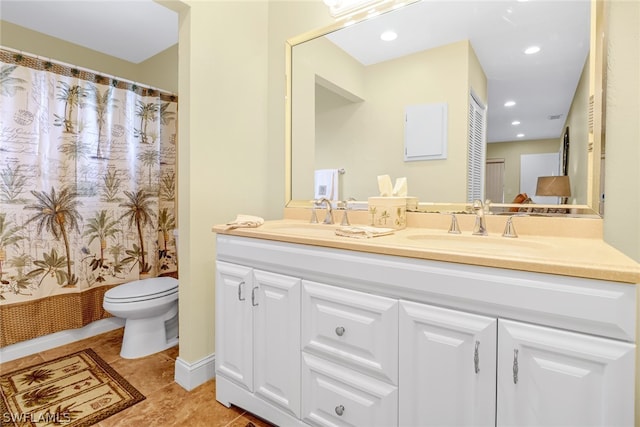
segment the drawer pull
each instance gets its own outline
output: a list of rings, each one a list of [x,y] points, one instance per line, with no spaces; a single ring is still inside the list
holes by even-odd
[[[244,301],[245,299],[242,295],[242,287],[245,283],[246,282],[242,281],[238,284],[238,297],[239,301]]]
[[[343,405],[338,405],[340,406],[336,406],[335,411],[338,416],[342,416],[344,412],[345,409]]]
[[[479,341],[475,341],[474,360],[474,365],[475,373],[478,374],[480,370],[479,365],[479,347],[480,343]]]
[[[343,336],[345,332],[345,328],[341,326],[340,326],[335,329],[335,333],[339,336]]]
[[[259,305],[256,301],[255,291],[259,288],[257,286],[252,289],[251,296],[252,306],[254,306],[254,307]]]
[[[518,369],[519,371],[518,364],[518,350],[514,349],[513,369],[513,380],[514,384],[518,384]]]

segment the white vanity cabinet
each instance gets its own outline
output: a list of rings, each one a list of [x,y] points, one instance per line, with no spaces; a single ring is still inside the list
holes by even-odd
[[[260,399],[295,417],[300,416],[300,279],[219,261],[217,265],[216,298],[216,375],[225,377]]]
[[[216,398],[227,405],[235,404],[281,426],[440,426],[444,425],[543,426],[633,426],[635,413],[637,310],[637,286],[632,284],[393,256],[219,234],[216,294]]]

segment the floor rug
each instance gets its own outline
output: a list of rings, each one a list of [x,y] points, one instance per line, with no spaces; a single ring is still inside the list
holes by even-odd
[[[2,426],[90,426],[145,399],[143,395],[123,378],[91,349],[87,349],[49,361],[1,375],[0,379]]]

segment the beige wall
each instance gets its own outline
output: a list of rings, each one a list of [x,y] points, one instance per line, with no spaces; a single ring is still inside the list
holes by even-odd
[[[0,45],[57,61],[122,78],[164,90],[173,93],[177,93],[178,85],[178,49],[176,45],[139,64],[132,63],[79,46],[5,21],[0,21]]]
[[[605,240],[640,263],[640,77],[640,1],[609,1],[608,65],[607,70],[606,105],[606,153],[605,206],[604,210]]]
[[[520,155],[525,154],[558,153],[560,148],[560,143],[558,139],[547,139],[543,140],[520,141],[493,143],[488,144],[487,149],[487,159],[503,159],[505,168],[504,171],[504,203],[510,203],[520,191],[520,166],[521,162]]]
[[[293,102],[296,114],[293,138],[294,174],[293,198],[305,200],[313,198],[313,169],[344,168],[346,173],[341,179],[341,197],[363,200],[378,193],[376,176],[388,173],[392,178],[407,177],[409,193],[422,201],[459,202],[466,199],[467,150],[469,87],[473,85],[475,94],[486,103],[486,78],[469,43],[464,41],[365,67],[336,53],[337,49],[331,44],[321,39],[294,48]],[[448,143],[447,158],[442,160],[404,162],[404,110],[406,106],[426,103],[446,103],[448,108]],[[324,77],[342,90],[342,95],[321,89],[313,90],[317,75]],[[298,170],[302,162],[307,166]]]
[[[179,54],[180,58],[179,163],[179,228],[181,233],[180,248],[180,358],[188,362],[198,361],[214,352],[214,308],[215,234],[211,232],[212,225],[227,222],[240,213],[267,216],[267,205],[274,204],[283,207],[282,198],[272,199],[267,191],[269,146],[268,141],[268,2],[219,2],[187,1],[189,8],[181,13]]]
[[[362,140],[361,126],[353,126],[352,120],[366,99],[365,84],[365,67],[327,39],[320,37],[293,47],[292,60],[292,102],[295,107],[295,119],[292,123],[292,139],[295,143],[292,152],[292,199],[310,200],[314,198],[314,169],[343,168],[351,169],[349,162],[354,144],[349,142]]]
[[[486,76],[478,58],[472,46],[470,44],[467,50],[468,56],[468,64],[469,82],[468,87],[473,93],[477,100],[481,102],[486,108],[488,101],[488,85]]]
[[[172,93],[178,93],[178,45],[175,45],[159,53],[137,65],[137,81],[144,82],[151,86],[163,89]]]

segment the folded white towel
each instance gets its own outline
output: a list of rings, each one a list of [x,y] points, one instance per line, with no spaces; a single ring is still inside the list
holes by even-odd
[[[354,225],[352,226],[345,226],[339,227],[335,230],[335,234],[341,236],[359,238],[369,238],[386,235],[392,234],[395,230],[391,228],[383,228],[367,226],[359,225]]]
[[[227,223],[225,229],[227,230],[237,228],[254,228],[258,227],[264,223],[264,219],[260,217],[250,215],[238,214],[235,220],[231,222]]]

